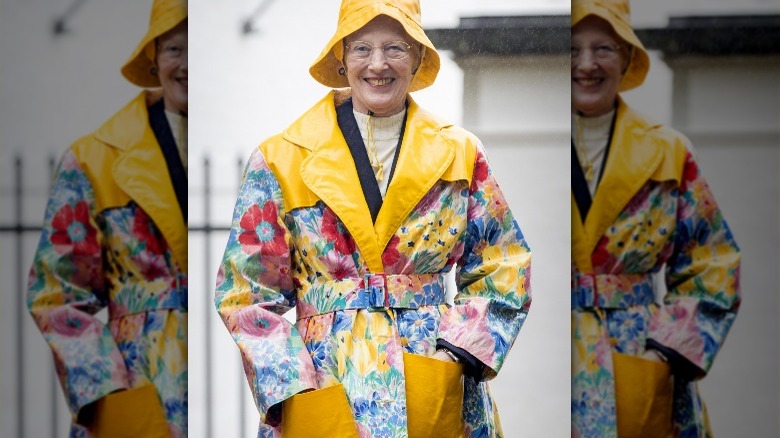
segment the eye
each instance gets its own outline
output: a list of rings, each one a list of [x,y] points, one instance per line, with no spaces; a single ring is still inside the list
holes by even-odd
[[[580,49],[579,47],[571,46],[571,55],[572,57],[576,57],[580,55]]]
[[[170,45],[164,47],[163,50],[164,53],[172,55],[177,55],[182,53],[183,49],[183,47],[178,45]]]
[[[598,53],[606,55],[613,54],[616,52],[616,48],[614,46],[605,44],[604,45],[600,45],[596,47],[595,51]]]
[[[363,43],[352,43],[351,48],[351,52],[355,53],[356,54],[366,54],[371,52],[372,48],[372,47],[367,44]]]

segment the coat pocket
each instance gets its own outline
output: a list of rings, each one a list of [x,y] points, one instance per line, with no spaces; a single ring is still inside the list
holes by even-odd
[[[285,438],[299,438],[337,437],[358,438],[357,428],[342,384],[337,384],[329,387],[295,395],[284,401],[282,411],[281,435]]]
[[[425,438],[437,436],[457,438],[464,437],[464,425],[462,416],[463,406],[463,378],[462,365],[414,354],[404,353],[405,383],[407,402],[408,432],[409,438]]]
[[[157,394],[156,388],[152,385],[146,385],[140,387],[110,394],[97,401],[95,416],[92,426],[92,436],[99,438],[145,437],[154,438],[170,438],[170,433],[164,409]]]
[[[666,363],[618,353],[613,353],[613,358],[615,381],[616,410],[618,437],[623,438],[639,438],[643,437],[662,438],[671,437],[673,432],[672,409],[673,390],[670,366]]]

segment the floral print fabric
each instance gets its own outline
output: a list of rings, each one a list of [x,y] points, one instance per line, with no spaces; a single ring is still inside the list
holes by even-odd
[[[121,206],[100,210],[97,206],[93,184],[74,151],[69,150],[59,164],[46,211],[43,230],[30,274],[28,288],[28,305],[36,323],[54,352],[56,369],[74,420],[83,407],[114,391],[154,384],[165,409],[172,437],[186,437],[187,430],[187,278],[174,261],[164,237],[149,216],[133,200]],[[89,431],[74,422],[70,436],[89,437]],[[94,314],[108,306],[108,320],[105,324]]]
[[[405,276],[399,307],[376,309],[350,308],[346,297],[329,312],[321,302],[347,296],[370,270],[348,227],[323,200],[287,210],[278,177],[262,151],[257,149],[249,160],[234,211],[233,225],[217,279],[216,307],[242,353],[244,367],[262,419],[259,436],[279,436],[279,403],[303,390],[343,384],[361,437],[396,437],[407,436],[403,352],[428,356],[434,353],[438,337],[471,353],[486,365],[486,380],[497,374],[527,314],[530,303],[530,251],[496,183],[480,145],[471,182],[438,180],[409,212],[380,255],[388,283],[396,276]],[[487,383],[466,377],[463,410],[467,437],[502,436]],[[433,279],[455,268],[459,293],[452,308],[444,303],[442,285]],[[280,316],[296,306],[299,318],[293,326]],[[421,296],[440,296],[439,302],[426,302]]]
[[[735,317],[739,304],[739,249],[691,153],[685,152],[678,180],[646,180],[622,208],[600,237],[590,257],[592,272],[585,272],[575,263],[572,269],[572,437],[617,437],[612,352],[641,356],[650,340],[677,353],[703,376],[709,369]],[[711,436],[704,406],[699,396],[696,384],[676,377],[673,402],[675,430],[679,437],[700,437]],[[595,277],[598,305],[578,303],[580,288]],[[628,124],[636,133],[647,126],[629,119],[634,116],[624,107],[619,110],[618,129],[629,131]],[[665,281],[667,292],[660,301],[654,298],[651,278]],[[661,133],[650,135],[652,141],[662,145],[680,138]]]

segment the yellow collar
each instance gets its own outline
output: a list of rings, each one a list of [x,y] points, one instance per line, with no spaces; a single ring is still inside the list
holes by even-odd
[[[460,179],[470,181],[476,149],[475,141],[462,130],[450,130],[451,125],[440,120],[423,110],[408,96],[409,103],[406,128],[395,172],[375,224],[372,219],[361,188],[355,165],[345,140],[338,126],[335,108],[349,93],[344,90],[335,90],[330,93],[282,133],[286,140],[312,152],[301,162],[300,173],[304,184],[339,217],[355,240],[371,272],[384,272],[381,254],[391,238],[411,211],[438,180],[443,179],[452,181]]]
[[[187,273],[187,228],[181,213],[170,177],[165,159],[148,121],[148,105],[160,98],[159,92],[144,91],[102,125],[95,133],[95,137],[100,141],[122,151],[112,166],[112,173],[115,183],[148,214],[161,231],[171,249],[180,269]]]
[[[673,180],[679,184],[685,159],[686,149],[679,136],[659,125],[651,125],[624,103],[622,99],[618,99],[615,128],[602,180],[597,189],[584,225],[572,195],[572,257],[579,270],[583,272],[592,272],[591,255],[601,237],[631,199],[648,180],[665,181]]]

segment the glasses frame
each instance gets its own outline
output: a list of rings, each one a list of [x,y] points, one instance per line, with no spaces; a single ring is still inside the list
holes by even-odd
[[[406,42],[401,40],[391,41],[386,42],[378,47],[368,42],[357,40],[344,44],[344,50],[345,56],[349,56],[350,58],[358,60],[366,60],[371,58],[375,49],[381,49],[384,57],[388,60],[400,60],[408,58],[411,52],[412,46]],[[406,47],[406,51],[403,57],[391,57],[387,55],[386,48],[391,45],[402,45]],[[358,55],[351,51],[350,46],[357,43],[364,44],[371,47],[371,51],[367,53],[364,57]]]
[[[585,50],[590,50],[596,60],[603,61],[611,61],[620,58],[620,49],[624,46],[617,43],[605,43],[603,44],[599,44],[594,47],[580,48],[576,48],[578,55],[571,54],[571,60],[574,61],[581,58]],[[598,49],[605,47],[606,46],[612,46],[613,51],[606,56],[598,56]],[[572,46],[572,51],[573,53],[576,47]]]

